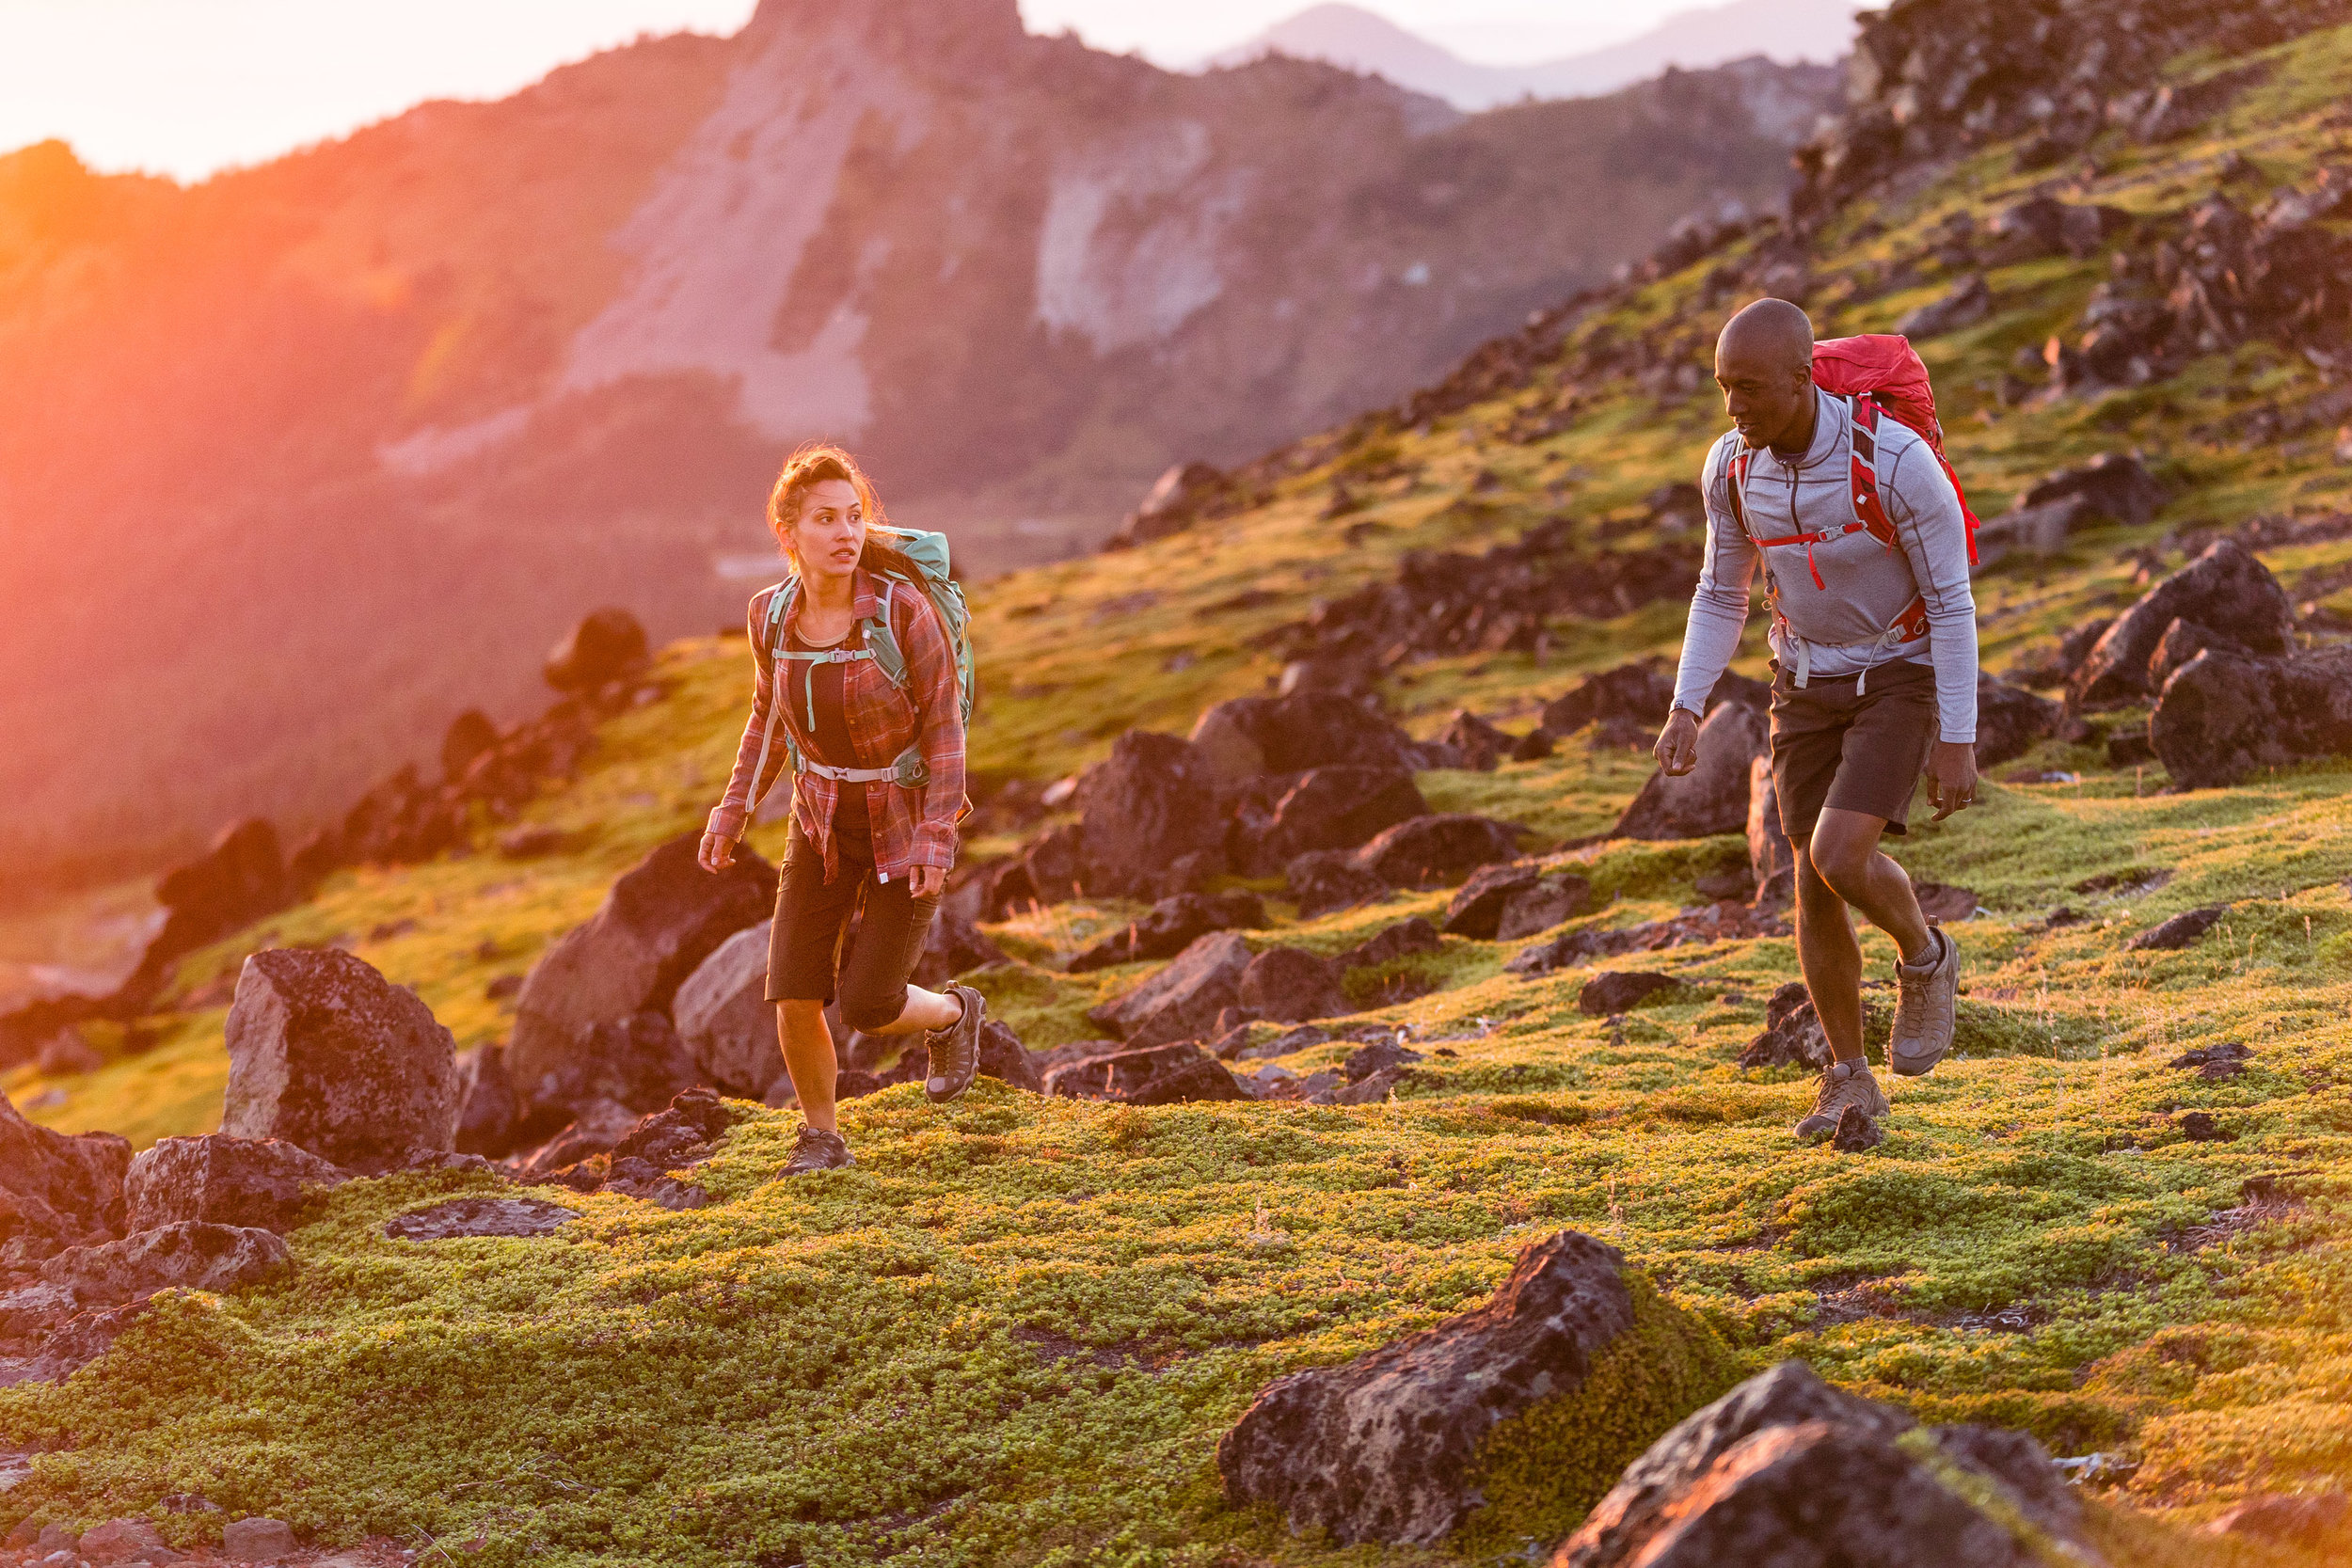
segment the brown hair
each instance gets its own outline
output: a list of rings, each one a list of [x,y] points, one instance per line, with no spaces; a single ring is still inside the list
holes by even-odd
[[[869,531],[858,564],[869,573],[890,573],[914,580],[916,573],[912,562],[877,537],[875,531],[893,532],[876,490],[850,452],[833,443],[812,443],[797,449],[786,463],[772,489],[768,507],[768,523],[788,557],[793,554],[788,531],[798,518],[809,490],[818,483],[837,480],[850,483],[856,493]]]

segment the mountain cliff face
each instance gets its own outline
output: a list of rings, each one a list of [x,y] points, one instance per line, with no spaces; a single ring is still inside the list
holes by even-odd
[[[765,549],[757,508],[783,448],[822,435],[856,442],[906,517],[951,527],[975,568],[1057,551],[1102,529],[1171,457],[1229,461],[1398,395],[1489,334],[1643,251],[1693,206],[1774,200],[1833,76],[1761,64],[1668,77],[1608,99],[1460,116],[1434,99],[1287,59],[1192,78],[1022,31],[1013,0],[770,0],[737,38],[658,40],[595,58],[495,104],[433,103],[350,137],[195,186],[93,175],[54,143],[0,159],[0,539],[11,564],[0,630],[0,726],[39,740],[0,758],[10,843],[183,836],[243,808],[294,813],[428,743],[469,703],[521,707],[533,655],[588,603],[626,601],[663,635],[724,618],[744,590],[715,566]]]

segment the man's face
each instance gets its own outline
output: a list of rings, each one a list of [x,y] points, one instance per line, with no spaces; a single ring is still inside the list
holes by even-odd
[[[1809,363],[1792,363],[1786,352],[1771,351],[1729,332],[1719,341],[1716,357],[1716,380],[1743,443],[1752,451],[1774,444],[1801,426],[1807,400],[1812,396]]]

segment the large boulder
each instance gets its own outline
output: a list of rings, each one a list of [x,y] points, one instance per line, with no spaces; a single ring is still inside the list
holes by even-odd
[[[1769,752],[1768,721],[1762,710],[1744,703],[1725,703],[1717,706],[1699,725],[1696,760],[1692,771],[1678,778],[1654,772],[1611,831],[1611,836],[1651,840],[1694,838],[1743,832],[1748,815],[1752,761]]]
[[[1506,901],[1497,924],[1496,940],[1510,941],[1542,932],[1586,912],[1593,903],[1590,880],[1580,876],[1563,874],[1541,877],[1534,885],[1513,893]]]
[[[1390,891],[1387,881],[1357,863],[1351,851],[1324,849],[1296,856],[1283,867],[1287,889],[1302,919],[1312,919],[1320,914],[1384,898]]]
[[[732,867],[714,877],[697,863],[700,834],[690,833],[664,843],[617,880],[595,916],[556,942],[531,970],[519,995],[506,1068],[527,1101],[542,1100],[536,1085],[564,1074],[564,1062],[588,1026],[644,1011],[667,1010],[678,988],[726,938],[771,916],[776,893],[776,872],[763,858],[739,846]]]
[[[172,869],[159,882],[155,896],[167,911],[164,924],[143,952],[138,966],[118,990],[117,999],[144,1006],[161,987],[174,959],[291,904],[299,890],[284,861],[275,828],[265,819],[250,818],[223,829],[201,857]]]
[[[639,673],[649,660],[646,634],[635,616],[623,608],[608,607],[594,610],[574,626],[548,655],[542,674],[549,686],[565,692],[585,692]]]
[[[1136,510],[1129,515],[1104,546],[1106,550],[1129,548],[1184,531],[1236,493],[1234,482],[1216,467],[1204,462],[1193,461],[1173,465],[1162,473]]]
[[[939,991],[958,976],[985,965],[1004,961],[1008,956],[961,911],[942,905],[935,914],[923,952],[910,976],[911,984]]]
[[[108,1239],[122,1232],[125,1222],[124,1179],[132,1155],[128,1141],[113,1133],[63,1134],[30,1122],[0,1093],[0,1269],[17,1267],[47,1258],[69,1246]]]
[[[667,1013],[650,1009],[585,1026],[570,1050],[552,1068],[516,1085],[527,1106],[525,1124],[544,1125],[561,1111],[609,1099],[641,1114],[658,1110],[685,1089],[703,1084],[704,1077]]]
[[[119,1241],[72,1249],[46,1261],[40,1270],[43,1281],[70,1291],[82,1307],[112,1306],[143,1299],[161,1290],[175,1287],[220,1292],[256,1279],[288,1260],[287,1243],[270,1230],[185,1220],[141,1230]]]
[[[1437,739],[1440,745],[1451,747],[1460,757],[1463,768],[1492,772],[1513,752],[1518,740],[1468,708],[1457,709]]]
[[[1239,1006],[1260,1019],[1281,1022],[1300,1022],[1315,1019],[1340,1017],[1357,1010],[1341,990],[1338,971],[1331,961],[1295,947],[1275,947],[1255,955],[1244,970],[1239,986]]]
[[[677,1035],[700,1074],[730,1094],[759,1101],[784,1071],[778,1034],[776,1005],[765,998],[770,943],[767,928],[755,926],[733,934],[707,958],[677,991],[671,1009]]]
[[[1644,1441],[1724,1386],[1731,1358],[1709,1331],[1661,1301],[1612,1247],[1576,1232],[1563,1232],[1527,1248],[1490,1302],[1340,1366],[1292,1372],[1271,1382],[1217,1446],[1216,1462],[1230,1502],[1280,1507],[1295,1530],[1323,1528],[1337,1542],[1437,1543],[1482,1503],[1527,1526],[1567,1518],[1591,1502]],[[1602,1369],[1622,1369],[1624,1378],[1595,1379]]]
[[[235,1138],[282,1138],[341,1167],[374,1175],[400,1164],[413,1151],[452,1149],[460,1103],[454,1040],[412,991],[393,985],[365,961],[341,950],[271,949],[251,956],[243,966],[225,1028],[230,1064],[220,1131]]]
[[[454,719],[445,733],[439,753],[445,784],[456,784],[463,780],[468,770],[477,759],[499,745],[501,737],[495,722],[479,708],[468,708]]]
[[[1230,930],[1202,935],[1188,945],[1170,963],[1121,996],[1089,1010],[1089,1019],[1119,1037],[1139,1046],[1207,1037],[1220,1010],[1238,1002],[1240,980],[1252,957],[1245,941]]]
[[[1449,901],[1444,931],[1479,940],[1495,940],[1505,910],[1515,896],[1535,888],[1541,876],[1539,867],[1532,862],[1510,862],[1484,866],[1473,872]]]
[[[2030,508],[2078,499],[2107,519],[2136,528],[2151,520],[2165,499],[2165,489],[2135,456],[2125,453],[2102,453],[2082,466],[2056,472],[2027,489],[2018,500],[2019,507]]]
[[[2067,1560],[2092,1565],[2103,1560],[2084,1537],[2081,1510],[2035,1440],[2026,1434],[1969,1427],[1920,1428],[1903,1412],[1831,1389],[1800,1362],[1785,1362],[1740,1386],[1674,1427],[1636,1460],[1549,1560],[1551,1568],[1708,1568],[1733,1563],[1766,1563],[1820,1568],[1851,1563],[1881,1568],[2026,1568],[2051,1560],[2042,1545],[2000,1517],[2005,1514],[2058,1543]],[[1947,1484],[1939,1472],[1966,1475],[1967,1488]],[[1980,1493],[1991,1506],[1969,1502],[1963,1491]]]
[[[1264,875],[1303,854],[1325,849],[1353,849],[1392,826],[1428,814],[1428,806],[1409,772],[1380,768],[1343,765],[1313,768],[1295,776],[1276,776],[1241,795],[1227,839],[1229,860],[1245,875]]]
[[[525,1111],[505,1069],[506,1048],[502,1042],[490,1042],[461,1057],[461,1106],[453,1144],[456,1152],[496,1158],[510,1152],[519,1140]]]
[[[1756,889],[1753,902],[1760,909],[1781,908],[1792,904],[1795,896],[1794,851],[1780,813],[1771,758],[1767,754],[1751,760],[1750,787],[1746,830],[1751,872]]]
[[[1978,727],[1974,750],[1979,769],[2015,759],[2041,739],[2057,733],[2064,716],[2061,705],[1981,672],[1978,683]]]
[[[2207,649],[2169,676],[2149,719],[2148,740],[2176,784],[2194,789],[2233,784],[2258,768],[2352,753],[2352,648],[2339,645],[2282,658],[2253,659]]]
[[[1672,661],[1657,655],[1588,676],[1579,686],[1547,705],[1540,719],[1543,731],[1565,737],[1596,721],[1621,719],[1652,725],[1662,724],[1674,699],[1676,667]]]
[[[991,1019],[983,1023],[979,1044],[979,1072],[1013,1086],[1035,1093],[1043,1092],[1044,1084],[1037,1057],[1025,1048],[1016,1034],[1001,1021]]]
[[[1224,826],[1217,809],[1217,779],[1205,758],[1183,737],[1132,729],[1117,738],[1109,758],[1081,775],[1076,793],[1085,888],[1094,895],[1133,896],[1155,888],[1172,863],[1187,855],[1220,850]]]
[[[1394,887],[1417,886],[1467,874],[1484,865],[1514,860],[1518,855],[1517,830],[1509,824],[1471,813],[1446,813],[1421,816],[1384,830],[1355,852],[1355,863]]]
[[[2155,584],[2100,637],[2071,679],[2068,702],[2078,710],[2128,702],[2148,693],[2149,666],[2172,621],[2179,619],[2218,631],[2255,655],[2282,656],[2294,650],[2294,610],[2284,591],[2264,564],[2237,540],[2225,538],[2210,546],[2197,560]]]
[[[209,1134],[164,1138],[132,1161],[125,1182],[128,1229],[141,1231],[183,1221],[283,1232],[294,1227],[307,1195],[347,1180],[345,1172],[290,1141]]]
[[[1140,1105],[1240,1100],[1248,1098],[1224,1064],[1203,1052],[1197,1042],[1188,1039],[1086,1058],[1057,1066],[1043,1076],[1043,1092],[1054,1096],[1104,1100]]]
[[[1208,895],[1184,892],[1158,901],[1143,915],[1113,930],[1071,959],[1069,973],[1081,974],[1132,962],[1172,957],[1198,938],[1213,931],[1263,927],[1266,919],[1262,900],[1247,892]]]

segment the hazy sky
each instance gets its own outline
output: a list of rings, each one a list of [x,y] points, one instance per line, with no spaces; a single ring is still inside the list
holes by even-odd
[[[429,97],[502,97],[561,64],[646,32],[733,32],[752,11],[754,0],[0,0],[0,150],[61,136],[101,169],[142,168],[194,179],[226,165],[256,162],[393,114]],[[1361,4],[1469,57],[1498,63],[1530,61],[1607,44],[1705,0],[1358,0]],[[1032,31],[1075,30],[1092,44],[1179,65],[1239,40],[1303,8],[1306,0],[1021,0]]]

